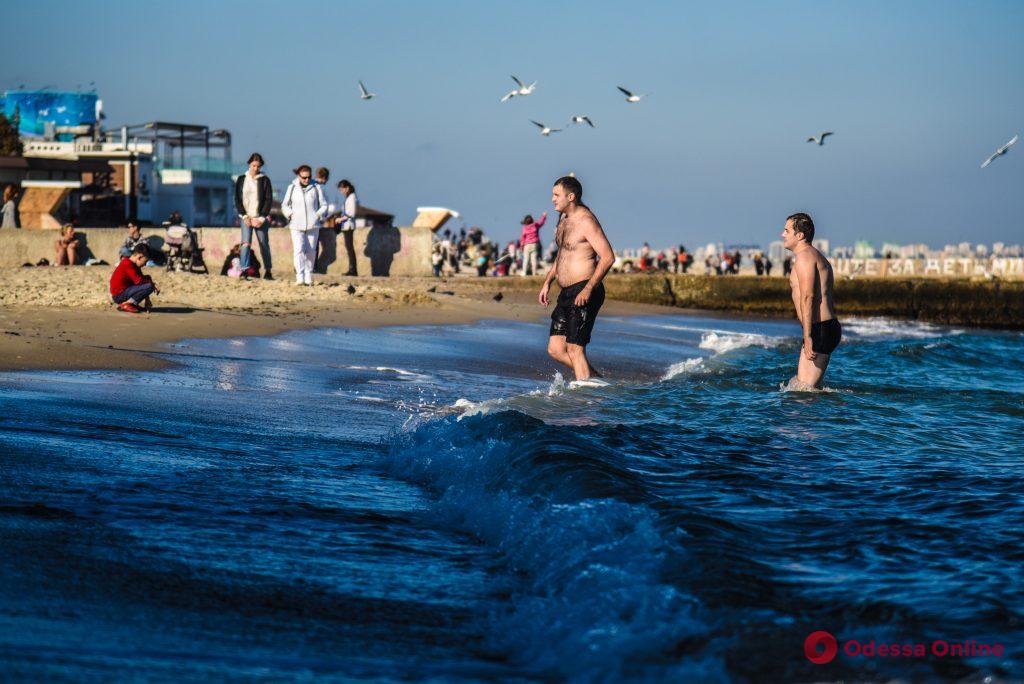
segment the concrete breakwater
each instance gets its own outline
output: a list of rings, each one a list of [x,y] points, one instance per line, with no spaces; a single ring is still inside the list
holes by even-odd
[[[363,275],[388,276],[430,276],[432,235],[428,228],[394,227],[390,228],[360,228],[355,230],[353,239],[359,273]],[[27,263],[33,264],[44,258],[53,261],[58,230],[14,229],[0,229],[0,268],[15,268]],[[76,236],[82,244],[80,251],[83,258],[102,259],[113,265],[118,261],[118,251],[126,236],[125,229],[105,228],[76,228]],[[219,273],[223,262],[233,245],[240,242],[240,227],[204,227],[196,229],[208,267],[212,272]],[[272,228],[269,233],[274,272],[281,276],[294,274],[292,239],[290,231],[284,228]],[[325,259],[328,274],[337,275],[344,273],[348,266],[343,237],[331,234]],[[143,228],[143,234],[152,238],[150,244],[157,249],[163,248],[165,232],[162,228]],[[261,259],[258,247],[255,254]]]
[[[947,324],[1009,329],[1024,329],[1024,282],[1019,281],[919,278],[889,279],[837,279],[835,286],[835,303],[840,316],[887,316]],[[605,280],[607,296],[615,300],[689,308],[792,317],[794,312],[788,280],[781,278],[765,278],[738,276],[637,274],[633,275],[610,275]],[[503,278],[494,283],[497,288],[539,290],[540,278]]]

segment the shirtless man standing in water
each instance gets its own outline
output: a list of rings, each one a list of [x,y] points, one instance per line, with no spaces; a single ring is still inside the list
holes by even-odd
[[[827,259],[812,244],[815,229],[811,217],[804,213],[797,213],[788,217],[781,236],[785,248],[793,252],[795,258],[790,277],[792,297],[803,332],[803,341],[798,364],[797,375],[790,380],[789,387],[795,389],[820,389],[831,354],[840,342],[842,331],[834,311],[832,296],[834,281],[833,271]]]
[[[548,351],[553,358],[574,371],[576,380],[586,380],[598,374],[587,358],[585,349],[590,340],[596,316],[606,296],[602,281],[614,262],[615,257],[611,246],[594,214],[582,202],[583,189],[576,177],[566,176],[555,181],[551,202],[560,214],[555,236],[558,249],[557,258],[550,270],[539,294],[539,301],[542,306],[548,306],[548,293],[553,280],[557,279],[560,289],[551,324]]]

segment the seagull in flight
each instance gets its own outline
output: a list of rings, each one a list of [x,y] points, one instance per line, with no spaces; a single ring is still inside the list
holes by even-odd
[[[531,121],[534,125],[541,129],[541,135],[548,136],[552,133],[561,131],[563,129],[553,129],[543,124],[533,120]]]
[[[511,77],[518,87],[514,89],[501,98],[501,102],[504,102],[516,96],[530,96],[534,91],[537,81],[535,81],[528,86],[524,85],[522,81],[513,74]]]
[[[593,122],[588,115],[575,115],[570,118],[570,124],[580,124],[584,123],[588,124],[592,128],[596,127]]]
[[[1016,134],[1014,137],[990,156],[982,163],[980,168],[985,168],[993,161],[1000,156],[1004,155],[1008,152],[1009,148],[1015,144],[1018,140],[1018,136]]]
[[[622,92],[626,97],[626,101],[630,103],[635,103],[640,102],[641,99],[647,95],[642,94],[638,95],[634,94],[630,91],[618,85],[618,90]]]
[[[375,97],[376,93],[372,93],[367,90],[363,82],[360,80],[358,83],[360,92],[360,96],[362,100],[369,100]]]
[[[811,142],[815,143],[819,146],[823,145],[826,137],[835,134],[832,132],[822,132],[819,137],[809,137],[806,142],[812,143]]]

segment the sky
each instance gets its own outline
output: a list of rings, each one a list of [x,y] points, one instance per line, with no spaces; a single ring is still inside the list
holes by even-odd
[[[549,209],[552,181],[572,171],[615,247],[761,243],[775,240],[787,215],[802,210],[814,216],[818,236],[840,246],[860,239],[941,245],[959,241],[1024,243],[1024,142],[982,171],[978,166],[991,152],[1024,130],[1024,2],[555,2],[366,1],[362,2],[60,2],[35,0],[5,5],[5,37],[0,43],[0,90],[47,86],[70,90],[94,80],[111,127],[157,120],[203,124],[232,131],[236,162],[259,150],[276,187],[284,187],[299,163],[330,167],[333,180],[352,179],[363,204],[395,214],[399,225],[411,223],[417,206],[440,205],[458,210],[465,225],[479,225],[497,239],[515,238],[522,215]],[[597,128],[578,126],[543,138],[529,120],[562,127],[572,114],[590,114]],[[538,84],[534,95],[498,103],[513,84],[510,74]],[[618,86],[650,95],[638,104],[625,103]],[[804,142],[825,129],[836,132],[822,147]],[[358,78],[379,96],[371,101],[359,100]]]

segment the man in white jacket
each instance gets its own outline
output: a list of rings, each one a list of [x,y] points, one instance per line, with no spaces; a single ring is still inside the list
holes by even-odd
[[[295,170],[297,177],[288,187],[281,206],[283,214],[289,221],[292,236],[297,285],[312,285],[312,276],[317,249],[317,241],[321,221],[328,212],[328,207],[321,188],[317,183],[312,182],[312,171],[310,166],[304,164]]]

